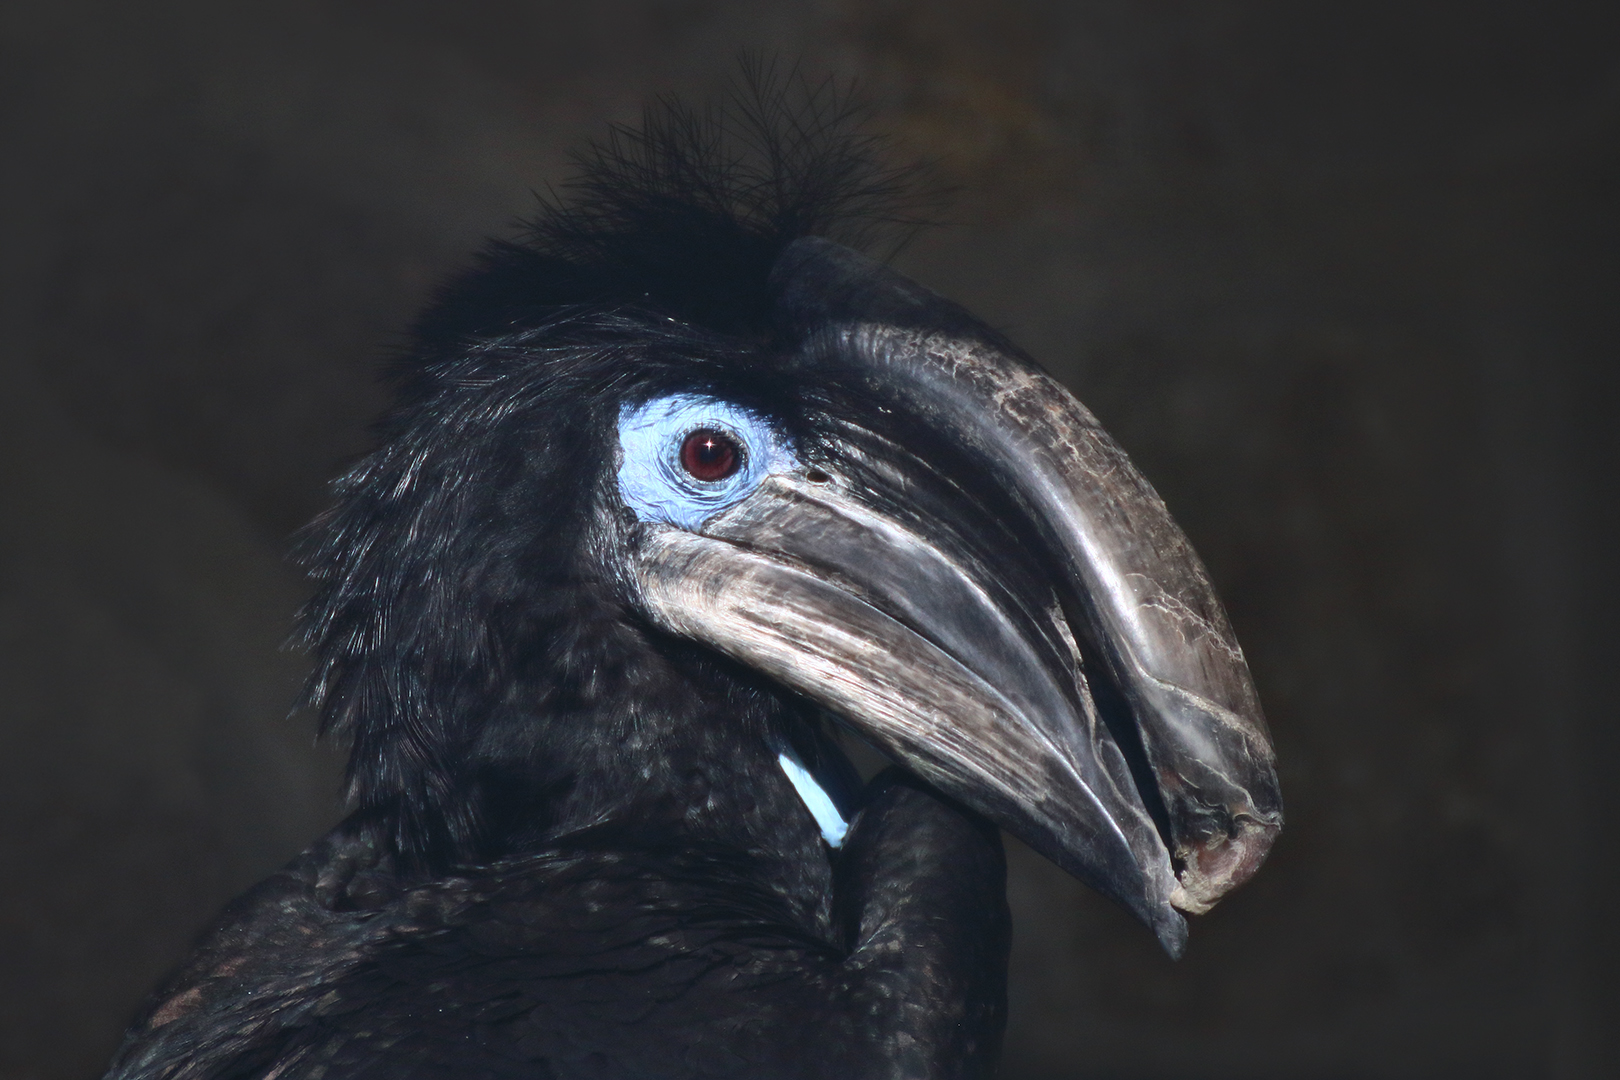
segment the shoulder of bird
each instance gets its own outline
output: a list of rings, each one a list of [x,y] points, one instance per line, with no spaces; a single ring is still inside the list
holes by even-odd
[[[108,1078],[188,1080],[207,1077],[489,1077],[974,1076],[993,1054],[1003,989],[982,971],[1004,961],[1009,931],[999,839],[984,822],[891,775],[877,782],[844,858],[846,894],[835,939],[796,932],[780,898],[763,890],[732,852],[635,850],[594,837],[574,838],[557,849],[431,881],[401,884],[365,829],[350,821],[233,904],[188,962],[152,998]],[[929,875],[911,873],[914,859],[932,867]]]

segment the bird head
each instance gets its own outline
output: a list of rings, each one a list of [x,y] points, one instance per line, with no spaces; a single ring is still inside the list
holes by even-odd
[[[568,803],[594,821],[629,818],[723,780],[728,761],[822,758],[821,718],[851,730],[945,795],[978,811],[1140,917],[1175,954],[1186,938],[1181,911],[1202,912],[1257,869],[1282,823],[1273,752],[1247,666],[1205,570],[1153,489],[1082,404],[1004,337],[959,307],[836,239],[886,205],[897,179],[823,112],[809,125],[760,108],[741,112],[748,144],[775,148],[760,164],[717,152],[726,124],[666,106],[588,157],[572,204],[550,207],[522,242],[497,245],[440,296],[398,369],[399,404],[382,426],[380,447],[338,483],[336,505],[311,528],[304,551],[320,586],[304,622],[317,665],[310,692],[327,725],[351,738],[350,787],[362,810],[387,821],[402,856],[432,867],[479,858],[491,835],[544,835]]]

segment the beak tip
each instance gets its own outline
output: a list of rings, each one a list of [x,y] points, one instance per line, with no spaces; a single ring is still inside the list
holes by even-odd
[[[1206,914],[1221,898],[1253,876],[1265,859],[1281,828],[1280,817],[1276,820],[1265,821],[1248,818],[1236,818],[1234,833],[1211,838],[1177,852],[1182,865],[1177,884],[1170,897],[1172,906],[1191,914]]]

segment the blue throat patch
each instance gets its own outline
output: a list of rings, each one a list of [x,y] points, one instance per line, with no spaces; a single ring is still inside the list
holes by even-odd
[[[839,848],[845,839],[849,826],[840,814],[831,798],[799,760],[786,751],[778,755],[778,763],[820,828],[823,838],[831,848]]]

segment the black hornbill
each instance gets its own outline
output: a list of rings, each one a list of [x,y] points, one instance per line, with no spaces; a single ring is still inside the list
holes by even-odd
[[[115,1078],[580,1077],[967,1077],[991,1072],[1004,1023],[1008,926],[999,825],[1137,914],[1173,955],[1185,942],[1183,911],[1201,912],[1256,869],[1282,822],[1271,748],[1246,665],[1204,571],[1158,497],[1084,407],[1000,335],[957,306],[830,238],[872,216],[894,180],[831,124],[755,123],[751,159],[721,150],[714,126],[674,108],[588,157],[573,203],[549,208],[523,241],[495,245],[430,308],[397,372],[398,400],[375,451],[346,476],[306,544],[319,589],[304,618],[323,724],[350,739],[352,816],[291,864],[237,900],[135,1023],[109,1074]],[[863,788],[836,741],[839,729],[856,732],[896,763]]]

